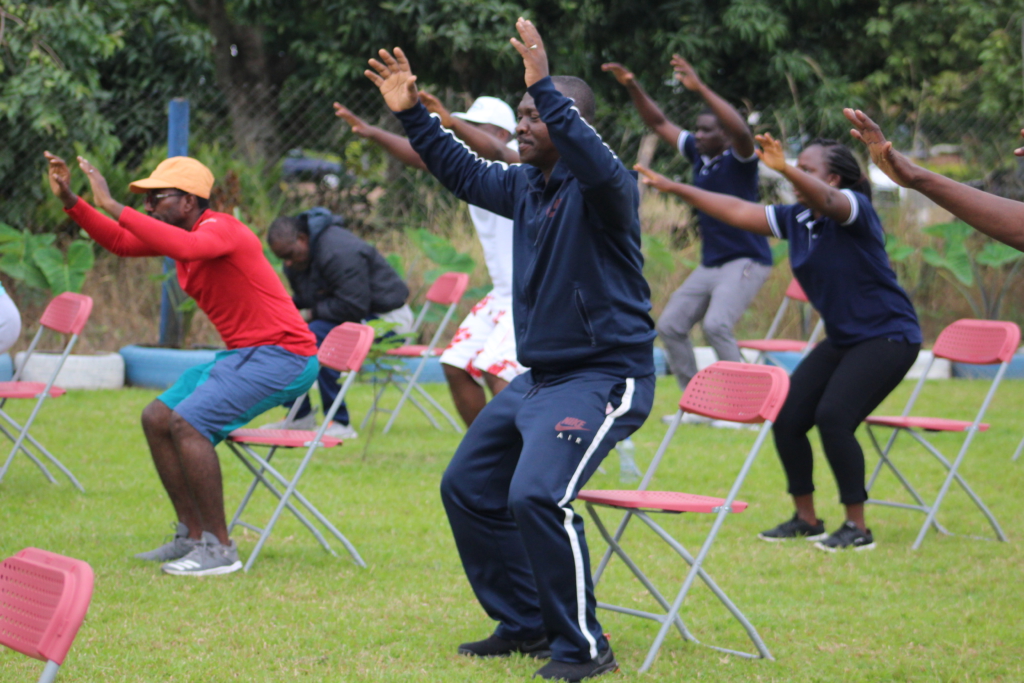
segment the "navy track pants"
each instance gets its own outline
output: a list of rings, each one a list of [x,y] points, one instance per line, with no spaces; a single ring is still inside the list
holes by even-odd
[[[525,640],[547,635],[555,661],[588,662],[608,647],[598,620],[583,519],[570,505],[612,447],[641,427],[652,407],[655,377],[625,378],[601,372],[579,371],[553,376],[531,371],[517,377],[488,404],[469,428],[442,478],[441,493],[467,577],[486,614],[500,623],[495,634],[509,640]]]

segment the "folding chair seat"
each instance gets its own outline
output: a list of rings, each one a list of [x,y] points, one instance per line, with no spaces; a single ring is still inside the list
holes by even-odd
[[[967,493],[992,526],[999,541],[1007,540],[994,516],[958,472],[966,454],[976,434],[989,428],[982,420],[1020,342],[1020,328],[1014,323],[997,321],[962,319],[951,324],[941,332],[933,347],[933,353],[901,415],[897,416],[869,416],[866,420],[869,436],[880,458],[866,486],[870,494],[883,467],[887,467],[916,502],[912,504],[868,498],[868,503],[921,511],[926,513],[926,518],[912,547],[916,550],[921,546],[929,526],[941,533],[950,534],[936,519],[940,506],[954,481]],[[944,358],[954,362],[984,365],[1001,363],[979,410],[972,420],[964,420],[916,416],[910,414],[924,386],[932,364],[936,358]],[[946,468],[946,477],[933,503],[928,504],[894,463],[890,453],[900,433],[907,433]],[[958,453],[952,462],[937,448],[924,437],[923,432],[962,432],[966,434]],[[875,428],[882,427],[892,429],[884,449],[880,444]]]
[[[798,352],[806,355],[817,341],[823,331],[823,321],[819,318],[808,340],[801,340],[781,338],[774,338],[784,318],[791,301],[801,304],[809,304],[809,300],[797,280],[793,278],[786,289],[784,297],[770,326],[765,338],[756,340],[741,340],[737,342],[738,348],[758,351],[754,363],[762,363],[768,354],[782,352]]]
[[[325,432],[357,375],[374,341],[374,330],[369,326],[346,322],[332,330],[321,345],[317,355],[320,363],[342,373],[343,383],[338,395],[326,413],[323,423],[318,430],[269,430],[245,428],[233,431],[225,442],[254,477],[229,526],[229,533],[237,524],[261,534],[244,567],[247,572],[255,561],[283,511],[287,508],[306,527],[330,554],[337,556],[324,537],[303,512],[291,502],[293,498],[343,544],[357,564],[362,567],[367,566],[349,540],[296,488],[316,449],[336,447],[342,443],[340,439],[324,436]],[[241,521],[241,517],[256,489],[261,484],[279,501],[265,529]],[[290,479],[272,466],[270,462],[277,450],[305,448],[305,453]],[[254,447],[269,447],[265,459]],[[288,418],[293,418],[300,405],[296,400]],[[283,487],[283,494],[278,487]]]
[[[789,379],[785,371],[779,367],[720,361],[700,371],[688,385],[679,403],[679,408],[640,485],[637,490],[583,490],[577,498],[584,502],[598,530],[609,546],[594,574],[595,589],[613,554],[624,562],[664,611],[662,615],[598,601],[601,608],[656,621],[662,625],[639,671],[644,672],[650,668],[670,628],[674,625],[685,640],[703,645],[691,632],[680,615],[682,604],[696,578],[700,578],[744,628],[757,650],[755,654],[709,645],[716,650],[745,657],[773,659],[771,654],[754,627],[708,574],[703,566],[719,531],[728,516],[746,510],[747,503],[737,500],[737,495],[783,404],[789,388]],[[651,481],[685,413],[692,413],[715,419],[762,425],[725,498],[687,493],[648,490]],[[637,517],[676,552],[690,567],[673,601],[663,595],[626,552],[621,539],[632,517]],[[654,514],[688,513],[715,515],[710,530],[695,557],[652,518]],[[596,507],[606,507],[626,512],[613,535],[596,512]]]
[[[54,680],[75,638],[89,606],[93,590],[94,575],[89,563],[35,548],[27,548],[0,562],[0,644],[33,658],[46,662],[39,683],[50,683]]]
[[[440,429],[440,425],[431,412],[429,407],[420,401],[414,391],[447,420],[459,434],[463,430],[449,412],[417,383],[429,357],[441,355],[443,351],[439,344],[444,332],[468,286],[469,279],[466,273],[450,272],[439,276],[427,291],[424,304],[415,321],[413,329],[418,332],[430,308],[434,304],[447,307],[442,319],[429,343],[425,345],[408,344],[386,351],[387,355],[403,358],[421,358],[412,374],[398,369],[390,372],[375,395],[373,404],[361,423],[363,429],[374,412],[391,413],[382,432],[387,435],[407,400],[413,403],[427,418],[435,428]],[[388,386],[399,383],[405,384],[400,399],[392,410],[380,407],[380,400]]]
[[[65,390],[55,385],[56,379],[66,359],[71,352],[91,313],[93,302],[91,297],[67,291],[54,298],[47,306],[40,320],[40,327],[26,352],[22,364],[17,368],[11,382],[0,382],[0,416],[7,426],[0,422],[0,431],[14,443],[0,472],[0,481],[2,481],[16,454],[20,451],[34,463],[51,483],[57,482],[46,466],[28,447],[30,445],[68,477],[72,484],[84,494],[84,489],[75,476],[30,433],[30,429],[47,398],[55,398],[64,394]],[[45,329],[50,329],[62,335],[70,335],[57,363],[47,382],[31,382],[21,381],[21,377],[32,356]],[[4,409],[8,399],[35,399],[36,403],[24,425],[19,424]]]

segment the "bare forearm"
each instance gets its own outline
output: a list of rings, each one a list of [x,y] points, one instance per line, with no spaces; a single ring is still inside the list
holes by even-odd
[[[762,205],[735,197],[705,190],[690,185],[679,183],[669,183],[663,190],[677,195],[697,210],[737,228],[758,234],[770,236],[771,231]]]
[[[748,125],[736,109],[704,83],[700,87],[699,93],[721,124],[723,128],[731,137],[735,151],[743,158],[749,158],[754,152],[754,140]]]
[[[452,116],[452,129],[458,138],[465,142],[476,154],[482,158],[493,161],[502,161],[508,163],[520,163],[519,155],[499,139],[463,120]]]
[[[799,191],[802,196],[804,205],[808,208],[831,218],[841,223],[846,222],[850,217],[852,208],[846,195],[828,184],[794,167],[787,164],[782,171],[783,176],[792,183],[795,189]]]
[[[633,102],[644,123],[670,145],[675,146],[682,128],[667,119],[658,105],[643,89],[635,79],[628,84],[627,88]]]
[[[910,187],[930,198],[937,204],[982,233],[1024,252],[1024,203],[997,196],[969,186],[917,166]]]
[[[427,170],[426,165],[412,147],[407,138],[387,131],[375,126],[370,126],[366,136],[384,148],[389,154],[408,166],[422,170]]]

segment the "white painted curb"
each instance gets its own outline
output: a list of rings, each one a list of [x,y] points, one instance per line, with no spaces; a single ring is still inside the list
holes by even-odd
[[[119,389],[124,386],[125,370],[123,357],[117,353],[104,353],[92,355],[69,355],[57,377],[56,385],[65,389]],[[21,377],[22,381],[46,382],[54,371],[60,358],[59,354],[35,352],[32,356]],[[15,357],[15,368],[19,367],[25,356],[24,352],[18,352]]]

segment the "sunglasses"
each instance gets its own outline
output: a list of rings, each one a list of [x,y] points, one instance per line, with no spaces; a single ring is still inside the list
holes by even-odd
[[[154,206],[165,198],[172,197],[176,197],[185,196],[183,192],[174,191],[172,192],[168,192],[156,193],[148,192],[145,197],[145,203],[151,206]]]

